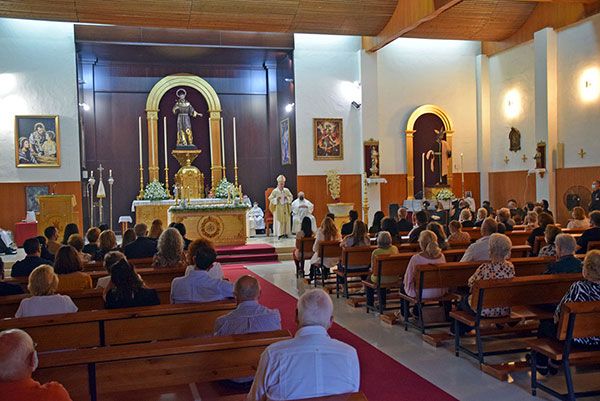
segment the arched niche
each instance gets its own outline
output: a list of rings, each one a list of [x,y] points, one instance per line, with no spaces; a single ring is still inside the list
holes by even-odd
[[[205,80],[195,75],[184,73],[180,73],[167,76],[158,81],[151,90],[148,96],[146,104],[146,108],[148,132],[148,142],[149,146],[148,153],[149,177],[150,181],[158,180],[159,176],[158,160],[158,119],[159,105],[162,98],[168,91],[174,88],[184,86],[196,89],[206,100],[208,105],[211,160],[211,182],[213,187],[220,181],[224,174],[221,157],[221,128],[220,124],[221,112],[221,105],[217,94],[213,87]]]
[[[413,148],[414,135],[419,133],[415,129],[415,124],[418,118],[426,114],[433,114],[439,117],[443,124],[446,131],[446,140],[452,150],[452,140],[454,131],[452,122],[449,116],[438,106],[429,104],[427,105],[423,105],[414,110],[408,120],[405,132],[406,138],[406,150],[407,172],[407,195],[408,199],[414,199],[414,182],[415,176]],[[448,186],[452,187],[452,176],[453,172],[452,167],[452,157],[450,157],[448,161],[448,179],[447,177]]]

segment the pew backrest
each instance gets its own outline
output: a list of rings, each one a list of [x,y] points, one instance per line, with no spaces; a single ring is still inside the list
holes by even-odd
[[[340,241],[321,241],[318,245],[318,253],[319,257],[324,258],[333,258],[337,257],[337,258],[341,257],[342,252],[342,248],[340,246]]]
[[[355,247],[343,248],[341,257],[342,265],[346,268],[350,268],[358,266],[370,266],[371,262],[371,253],[377,248],[374,246],[364,246],[362,247]]]
[[[591,301],[587,302],[568,302],[562,305],[560,313],[557,331],[557,338],[562,341],[574,338],[600,337],[600,301]]]

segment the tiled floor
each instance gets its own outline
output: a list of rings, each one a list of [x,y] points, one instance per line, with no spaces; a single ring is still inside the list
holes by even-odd
[[[437,349],[423,342],[415,330],[406,331],[398,326],[391,326],[381,323],[377,315],[372,313],[366,314],[364,308],[353,308],[347,305],[343,298],[337,299],[333,295],[334,307],[334,318],[337,323],[360,337],[458,399],[468,401],[519,401],[549,399],[553,398],[539,391],[537,399],[529,394],[529,374],[525,372],[516,374],[512,383],[501,382],[480,371],[473,359],[464,357],[455,358],[451,343]],[[249,269],[295,297],[305,289],[305,285],[295,277],[293,262],[285,262],[280,264],[260,265],[247,266]],[[600,396],[586,400],[600,400]],[[556,378],[562,381],[562,376]]]

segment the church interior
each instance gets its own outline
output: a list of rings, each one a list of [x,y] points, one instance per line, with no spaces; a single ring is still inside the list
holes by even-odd
[[[0,400],[171,401],[296,400],[332,401],[443,400],[600,400],[600,163],[594,156],[600,148],[600,0],[194,0],[92,1],[0,0],[0,168]],[[358,361],[344,367],[341,356],[315,351],[312,362],[275,361],[275,354],[302,337],[315,288],[333,308],[324,336],[354,350]],[[235,317],[242,330],[216,330],[251,300],[281,318],[275,328],[265,329],[260,316]],[[32,348],[25,361],[17,361],[22,348],[15,340]],[[198,293],[218,294],[225,287],[228,295],[208,299]],[[37,279],[49,281],[43,292]],[[361,374],[347,384],[354,369]]]

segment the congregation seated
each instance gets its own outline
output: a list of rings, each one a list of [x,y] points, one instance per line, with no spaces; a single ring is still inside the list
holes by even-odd
[[[59,383],[53,382],[42,384],[32,379],[32,373],[37,369],[38,359],[33,340],[26,332],[18,329],[10,329],[0,333],[0,393],[12,401],[72,401],[66,389]]]
[[[188,275],[192,271],[196,270],[195,256],[200,250],[204,252],[216,252],[214,245],[210,241],[200,238],[193,241],[190,245],[188,249],[187,256],[187,261],[188,265],[186,269],[185,275]],[[224,275],[223,270],[221,264],[216,260],[208,272],[209,276],[215,279],[223,279]]]
[[[122,237],[122,241],[119,247],[119,251],[123,252],[124,247],[131,243],[135,241],[137,237],[134,230],[130,228],[123,233]]]
[[[532,247],[532,256],[538,256],[533,254],[533,250],[535,242],[535,238],[540,236],[544,236],[546,228],[549,224],[552,225],[554,224],[554,220],[551,215],[543,212],[538,215],[538,227],[532,230],[526,242]]]
[[[159,238],[163,231],[163,225],[162,220],[158,219],[154,219],[156,220],[153,220],[149,231],[148,237],[156,241]]]
[[[588,243],[592,241],[600,241],[600,211],[593,211],[590,215],[590,228],[584,231],[577,241],[579,247],[577,251],[578,254],[583,254],[587,253]]]
[[[474,222],[472,220],[472,214],[470,210],[471,209],[465,208],[460,213],[459,219],[458,220],[462,225],[464,227],[472,227],[474,226]]]
[[[122,259],[111,267],[111,284],[106,288],[103,296],[105,301],[105,308],[111,309],[159,305],[160,301],[158,294],[155,289],[146,288],[143,282],[135,272],[133,267],[126,259]]]
[[[279,310],[266,308],[258,302],[260,295],[260,286],[257,279],[249,275],[244,275],[237,280],[234,286],[233,294],[237,303],[236,309],[225,315],[221,316],[216,320],[214,333],[218,336],[222,336],[273,331],[281,329],[281,319]]]
[[[485,280],[507,279],[515,276],[515,270],[513,265],[508,259],[510,258],[512,245],[510,238],[503,234],[495,233],[490,236],[488,241],[489,249],[489,257],[490,261],[486,262],[479,266],[475,272],[468,280],[469,296],[462,299],[458,309],[468,312],[474,316],[476,315],[475,309],[478,307],[471,304],[472,296],[472,288],[478,281]],[[506,307],[497,307],[495,308],[484,308],[481,313],[481,317],[491,317],[496,318],[510,315],[510,308]],[[473,328],[461,322],[459,324],[461,335],[473,329]]]
[[[52,261],[41,258],[41,246],[37,238],[29,238],[23,242],[23,248],[26,254],[25,258],[14,263],[11,270],[11,277],[27,277],[37,266],[44,264],[53,265]]]
[[[375,266],[375,260],[377,256],[386,255],[394,255],[399,253],[398,249],[392,242],[392,238],[389,232],[385,231],[380,231],[377,237],[377,248],[372,252],[371,257],[371,267]],[[394,282],[399,278],[394,276],[381,276],[381,283],[387,283]],[[372,274],[370,278],[373,283],[378,283],[378,275]]]
[[[100,233],[99,240],[99,249],[97,255],[98,260],[102,260],[107,253],[113,251],[117,250],[117,242],[115,233],[111,230],[105,230]]]
[[[313,238],[314,234],[312,230],[312,223],[311,219],[306,215],[302,220],[300,227],[300,230],[296,233],[295,248],[293,252],[293,258],[297,268],[299,268],[300,258],[301,260],[301,255],[302,239],[309,238]]]
[[[556,247],[555,242],[556,236],[563,232],[556,225],[550,224],[546,227],[544,234],[545,241],[547,245],[541,248],[538,254],[539,257],[551,257],[556,256]]]
[[[31,297],[22,299],[14,317],[24,317],[41,316],[68,313],[73,313],[78,311],[77,307],[69,296],[57,294],[59,279],[51,265],[40,265],[30,274],[27,287]]]
[[[589,218],[586,215],[585,209],[579,206],[573,208],[571,215],[572,219],[568,220],[567,229],[585,229],[589,228],[590,224]]]
[[[69,237],[68,241],[68,245],[72,246],[75,249],[82,264],[89,263],[92,259],[91,255],[86,253],[82,252],[84,245],[84,241],[82,237],[78,234],[74,234]]]
[[[47,246],[47,240],[45,236],[38,236],[36,237],[40,245],[40,250],[41,248],[40,256],[44,259],[50,260],[54,260],[54,255],[49,252]]]
[[[101,232],[99,228],[95,227],[92,227],[87,230],[86,235],[86,239],[88,243],[83,246],[82,252],[89,254],[92,258],[93,261],[98,261],[103,259],[98,255],[99,251],[99,245],[98,243]]]
[[[525,226],[525,230],[527,231],[531,231],[538,227],[538,214],[534,211],[528,211],[524,221],[523,223]]]
[[[370,228],[369,229],[369,234],[373,235],[377,234],[382,230],[381,225],[381,223],[385,216],[383,212],[381,211],[376,211],[373,217],[373,222]]]
[[[63,238],[61,244],[62,245],[67,245],[69,237],[74,234],[79,234],[79,229],[76,223],[70,223],[65,226],[65,228],[63,232]]]
[[[385,231],[389,232],[392,237],[392,242],[397,244],[401,243],[401,238],[399,235],[399,233],[396,222],[395,220],[389,217],[385,217],[381,222],[381,231]]]
[[[447,241],[447,237],[444,228],[440,223],[436,222],[430,222],[427,226],[427,230],[431,231],[436,235],[437,239],[437,243],[439,247],[443,250],[444,250],[448,249],[449,245]]]
[[[353,230],[351,233],[343,238],[340,244],[343,250],[344,249],[355,247],[366,247],[370,246],[370,239],[368,233],[367,225],[361,220],[355,220]],[[356,265],[348,268],[349,271],[369,271],[369,265]]]
[[[583,280],[578,281],[573,283],[556,308],[553,320],[545,320],[541,321],[538,331],[538,337],[555,339],[557,335],[557,325],[560,312],[563,305],[569,302],[577,302],[600,301],[600,250],[591,250],[586,256],[584,260],[582,270]],[[536,356],[537,372],[543,375],[547,375],[551,369],[555,374],[558,367],[557,361],[549,361],[547,357],[539,353]],[[573,338],[573,346],[585,347],[597,350],[600,348],[600,337]]]
[[[0,281],[0,296],[11,295],[15,295],[22,294],[23,290],[20,285],[9,283],[3,282],[5,281]],[[4,263],[1,257],[0,260],[0,279],[4,280]]]
[[[251,389],[247,397],[247,401],[278,400],[294,400],[338,394],[357,392],[360,384],[360,368],[356,350],[343,342],[330,338],[327,332],[333,321],[333,304],[329,295],[320,289],[306,291],[297,301],[297,320],[299,329],[293,339],[280,341],[269,346],[262,354]]]
[[[183,238],[178,230],[174,228],[168,228],[160,234],[157,244],[157,252],[154,256],[152,266],[153,268],[176,267],[182,267],[185,261],[184,246]]]
[[[193,258],[195,266],[194,270],[188,270],[184,276],[173,279],[171,286],[171,293],[170,298],[172,304],[183,303],[196,303],[216,301],[222,300],[233,297],[233,285],[228,281],[211,277],[208,273],[216,261],[217,256],[215,250],[211,248],[199,248]]]
[[[124,254],[118,251],[111,251],[104,256],[103,262],[103,266],[109,275],[99,278],[97,282],[96,288],[101,288],[106,289],[109,285],[111,281],[111,270],[112,266],[121,260],[126,259]]]
[[[134,230],[136,237],[134,241],[128,244],[123,247],[123,252],[128,259],[140,259],[153,257],[157,251],[157,245],[156,241],[148,237],[148,229],[145,223],[139,223],[134,226]]]
[[[505,227],[505,231],[512,231],[515,224],[514,220],[511,216],[511,211],[507,208],[501,208],[497,213],[497,219],[498,223],[502,223]]]
[[[398,232],[409,232],[411,231],[413,227],[412,223],[408,220],[408,211],[406,208],[402,207],[398,209],[398,219],[397,226]]]
[[[450,234],[447,239],[447,242],[451,245],[457,243],[466,243],[470,242],[471,238],[469,233],[462,231],[462,225],[459,221],[453,220],[448,225],[449,230]]]
[[[518,220],[522,222],[525,217],[526,213],[526,211],[519,207],[517,201],[514,199],[509,199],[507,203],[507,208],[509,211],[510,216],[514,221]]]
[[[460,261],[461,262],[482,261],[490,259],[489,250],[489,242],[490,236],[498,231],[498,223],[492,218],[490,217],[485,219],[481,227],[481,237],[475,242],[470,245],[466,250]]]
[[[47,240],[47,248],[50,254],[55,255],[58,250],[62,244],[58,240],[58,229],[53,226],[48,226],[44,231],[44,235]]]
[[[187,251],[192,241],[187,238],[186,237],[187,231],[184,224],[179,222],[177,223],[173,223],[170,225],[178,231],[182,237],[184,245],[184,250],[186,250]]]
[[[414,225],[415,227],[410,231],[409,236],[409,243],[417,243],[420,233],[425,230],[428,222],[428,218],[427,213],[423,210],[413,214]]]
[[[417,297],[417,289],[415,286],[415,274],[417,265],[432,264],[437,264],[446,263],[446,260],[438,243],[438,239],[435,233],[429,230],[423,230],[419,236],[419,246],[422,252],[413,255],[409,261],[403,280],[403,292],[410,297]],[[422,299],[434,298],[441,297],[449,291],[445,288],[432,288],[430,289],[424,289],[422,295]]]
[[[578,273],[582,272],[582,264],[581,260],[575,257],[575,252],[577,245],[575,239],[570,234],[558,234],[555,239],[556,256],[557,260],[549,264],[548,268],[543,274]]]
[[[354,227],[354,223],[359,217],[358,212],[355,210],[350,210],[349,213],[349,221],[343,224],[340,231],[342,236],[346,236],[352,233]]]
[[[482,226],[484,220],[488,217],[488,211],[487,209],[482,207],[477,210],[476,218],[473,226],[476,227],[481,227],[481,224]]]
[[[64,245],[59,250],[56,255],[54,267],[54,272],[59,276],[58,291],[62,292],[67,291],[78,291],[92,288],[92,280],[89,274],[83,272],[83,266],[75,248],[69,245]]]
[[[322,222],[321,226],[317,231],[315,238],[315,242],[313,246],[313,255],[310,261],[311,266],[310,271],[309,280],[313,280],[315,268],[321,265],[327,270],[335,266],[338,262],[338,257],[328,257],[323,259],[322,262],[318,252],[320,243],[326,241],[340,241],[341,237],[336,226],[331,218],[327,217]],[[326,271],[325,276],[329,276]]]

